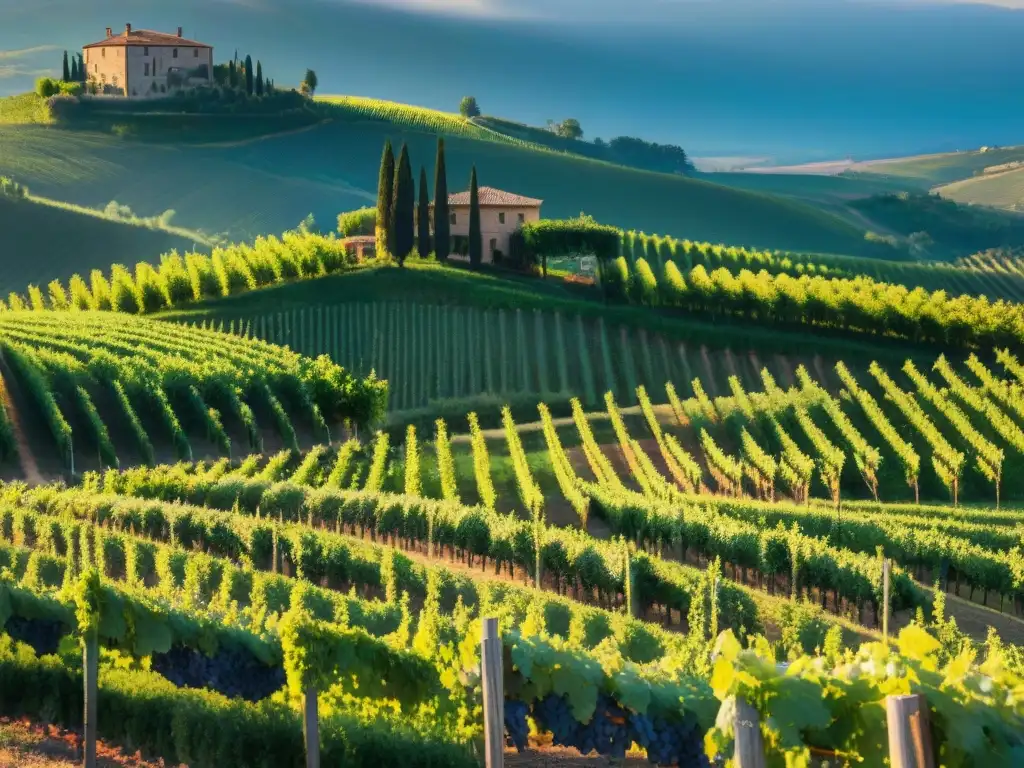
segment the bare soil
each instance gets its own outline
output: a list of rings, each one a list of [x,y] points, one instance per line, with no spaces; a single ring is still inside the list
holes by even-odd
[[[50,725],[43,725],[24,719],[0,718],[0,768],[69,768],[82,765],[81,735],[77,732]],[[100,741],[97,746],[97,767],[103,768],[170,768],[163,760],[153,761],[144,760],[139,754],[129,755],[121,749]]]

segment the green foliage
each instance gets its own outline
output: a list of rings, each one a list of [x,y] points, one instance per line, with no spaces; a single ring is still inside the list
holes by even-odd
[[[360,209],[340,214],[338,218],[338,232],[342,237],[363,236],[374,235],[377,221],[377,209],[372,207],[365,207]]]
[[[402,267],[406,259],[415,247],[415,183],[413,178],[407,145],[403,144],[394,173],[393,194],[390,225],[391,229],[388,240],[390,252]]]
[[[379,258],[386,258],[391,253],[389,240],[392,230],[392,218],[394,198],[395,160],[390,140],[386,140],[384,147],[380,167],[376,216],[376,252]]]
[[[434,249],[437,259],[442,262],[446,261],[450,252],[450,224],[446,175],[446,166],[443,137],[438,137],[434,182],[434,206],[433,215]]]
[[[419,181],[419,194],[416,215],[417,224],[416,249],[421,257],[426,258],[432,253],[431,236],[430,201],[429,197],[427,176],[425,167],[421,166]]]
[[[475,97],[471,96],[466,96],[461,99],[459,109],[460,114],[465,118],[470,118],[479,117],[481,113]]]

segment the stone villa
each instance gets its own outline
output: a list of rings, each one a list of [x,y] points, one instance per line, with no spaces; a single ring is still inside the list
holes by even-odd
[[[523,223],[539,220],[542,201],[489,187],[478,187],[484,263],[493,262],[496,250],[507,256],[509,252],[511,234]],[[470,191],[449,195],[450,234],[454,237],[469,237]]]
[[[213,80],[213,46],[183,38],[180,26],[176,35],[146,30],[133,30],[131,25],[127,23],[123,33],[114,35],[111,28],[107,28],[105,39],[83,47],[83,53],[87,82],[96,86],[98,93],[135,99],[164,97],[181,87],[212,84]]]

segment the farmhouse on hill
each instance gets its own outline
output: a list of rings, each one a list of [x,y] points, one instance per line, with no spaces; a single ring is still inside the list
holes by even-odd
[[[493,262],[496,251],[507,256],[510,251],[510,238],[519,226],[526,222],[538,221],[543,201],[481,185],[478,189],[483,247],[483,262],[488,263]],[[470,211],[470,192],[466,191],[449,195],[450,234],[455,238],[468,240]]]
[[[179,26],[176,35],[146,30],[133,30],[131,24],[126,24],[123,33],[114,35],[108,26],[104,40],[84,46],[83,55],[87,81],[99,94],[137,99],[165,97],[181,87],[213,84],[213,48],[209,45],[184,38]]]

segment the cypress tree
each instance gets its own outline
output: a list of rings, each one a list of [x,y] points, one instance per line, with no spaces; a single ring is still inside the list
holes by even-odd
[[[431,251],[430,244],[430,216],[427,173],[422,165],[419,182],[419,193],[418,214],[417,218],[418,226],[417,248],[420,256],[424,258],[428,257]]]
[[[376,225],[376,247],[378,258],[383,258],[390,252],[389,245],[389,238],[391,223],[391,209],[392,205],[395,162],[391,143],[389,139],[385,143],[381,163],[379,177]]]
[[[258,96],[262,96],[264,93],[264,80],[261,62],[257,60],[256,71],[255,91]]]
[[[71,82],[80,82],[80,78],[78,70],[78,63],[77,56],[73,55],[71,59],[70,66],[70,72]]]
[[[252,96],[254,92],[254,74],[252,64],[251,56],[247,55],[245,58],[245,73],[246,91],[249,96]]]
[[[412,174],[407,145],[403,144],[395,171],[395,176],[391,217],[391,231],[389,241],[392,253],[398,261],[399,266],[403,266],[406,259],[414,247],[415,186]]]
[[[63,59],[62,78],[63,82],[71,82],[71,73],[69,65],[69,59],[67,50],[65,50],[63,54]]]
[[[438,139],[435,172],[434,199],[434,248],[437,260],[442,262],[446,261],[450,252],[450,227],[444,144],[443,137]]]
[[[235,88],[237,85],[237,72],[235,62],[234,60],[229,60],[228,65],[228,75],[229,83],[230,87]]]
[[[471,268],[478,268],[482,260],[482,239],[479,197],[476,168],[474,164],[472,168],[470,184],[469,243],[469,259]]]

